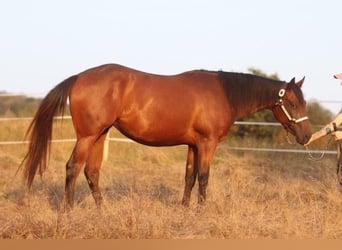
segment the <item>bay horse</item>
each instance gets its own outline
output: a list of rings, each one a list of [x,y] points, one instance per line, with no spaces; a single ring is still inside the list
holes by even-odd
[[[185,185],[182,204],[188,207],[192,190],[197,178],[199,183],[198,202],[205,202],[210,165],[216,146],[227,134],[235,120],[263,109],[270,109],[286,130],[295,136],[298,143],[305,144],[312,134],[306,113],[306,104],[301,89],[304,79],[296,83],[294,77],[289,83],[273,80],[250,74],[196,70],[169,76],[150,74],[115,64],[106,64],[86,70],[65,80],[53,88],[42,101],[27,131],[30,142],[27,154],[23,161],[25,182],[30,188],[37,170],[41,176],[47,165],[54,116],[64,111],[69,97],[70,110],[77,140],[69,160],[66,165],[66,177],[64,198],[67,207],[73,207],[75,182],[82,168],[97,206],[101,206],[102,198],[99,186],[99,179],[104,143],[108,130],[113,126],[126,136],[140,143],[151,146],[165,146],[188,145],[185,178]]]

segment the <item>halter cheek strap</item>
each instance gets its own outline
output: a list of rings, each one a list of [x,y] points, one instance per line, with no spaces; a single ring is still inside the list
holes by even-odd
[[[294,122],[296,124],[304,121],[310,119],[307,116],[303,117],[297,119],[293,118],[287,110],[283,103],[283,98],[286,92],[286,90],[284,89],[280,89],[278,94],[279,98],[279,100],[276,104],[278,107],[279,105],[281,109],[290,122]]]

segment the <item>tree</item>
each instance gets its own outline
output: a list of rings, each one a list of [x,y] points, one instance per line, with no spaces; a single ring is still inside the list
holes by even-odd
[[[40,99],[22,96],[7,96],[3,95],[5,96],[0,96],[0,116],[15,117],[33,116],[38,107],[39,103],[40,103]]]
[[[332,112],[326,109],[320,105],[317,101],[313,100],[311,101],[309,101],[307,105],[307,113],[309,118],[310,116],[310,121],[312,125],[324,125],[331,121],[332,120],[334,115],[333,116]]]

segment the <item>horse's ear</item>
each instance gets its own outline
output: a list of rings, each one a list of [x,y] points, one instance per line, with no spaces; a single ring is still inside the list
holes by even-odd
[[[296,83],[298,87],[299,86],[301,88],[304,82],[305,78],[305,75],[300,81]]]
[[[288,81],[287,87],[288,89],[292,88],[295,83],[295,77],[293,77],[290,81],[289,83]]]

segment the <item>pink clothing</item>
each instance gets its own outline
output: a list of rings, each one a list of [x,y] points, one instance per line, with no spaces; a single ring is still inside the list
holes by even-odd
[[[340,74],[335,74],[334,77],[336,79],[341,79],[342,81],[342,73],[338,73]]]

